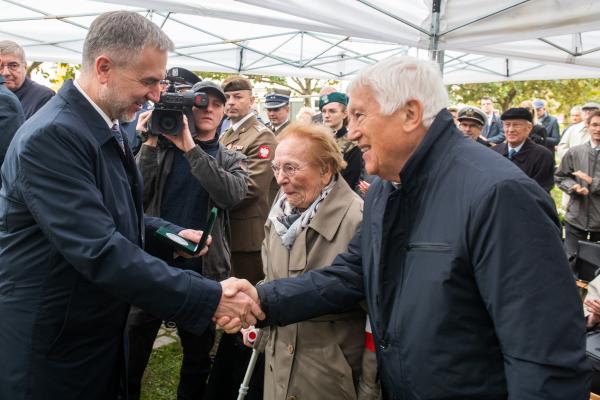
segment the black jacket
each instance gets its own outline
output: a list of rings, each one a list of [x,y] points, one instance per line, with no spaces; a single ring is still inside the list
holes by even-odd
[[[426,136],[400,173],[401,186],[397,188],[387,181],[375,179],[366,196],[362,228],[349,244],[347,252],[339,255],[330,267],[311,271],[300,277],[270,282],[258,286],[261,304],[267,311],[268,323],[283,325],[333,312],[339,312],[366,298],[377,350],[380,377],[385,399],[506,399],[583,400],[589,397],[589,365],[585,356],[585,329],[581,303],[561,243],[561,232],[554,205],[548,194],[511,163],[466,137],[456,129],[450,114],[443,110],[435,119]]]
[[[25,119],[21,105],[17,97],[8,89],[4,85],[4,79],[0,74],[0,166],[2,165],[6,152],[15,133]]]
[[[546,191],[550,192],[554,184],[554,157],[551,151],[541,145],[536,144],[527,138],[521,149],[513,157],[512,162],[516,165],[528,176],[533,179]],[[493,150],[499,153],[505,157],[508,157],[508,143],[502,143],[493,147]]]
[[[167,222],[157,218],[144,217],[142,209],[142,189],[141,178],[130,151],[124,155],[106,123],[71,82],[67,81],[59,93],[20,128],[9,148],[2,170],[2,185],[0,196],[0,399],[23,400],[100,400],[115,399],[124,370],[125,343],[124,329],[130,303],[161,318],[174,321],[191,332],[201,334],[209,324],[221,296],[220,285],[193,272],[173,268],[143,251],[145,231],[151,232]]]
[[[29,78],[26,77],[21,87],[14,92],[20,101],[25,115],[25,118],[28,119],[33,115],[55,95],[54,91],[33,81]]]

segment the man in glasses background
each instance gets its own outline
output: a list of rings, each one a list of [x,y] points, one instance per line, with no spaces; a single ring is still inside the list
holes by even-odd
[[[0,57],[2,60],[0,64],[0,73],[4,79],[6,87],[14,93],[18,98],[21,103],[26,120],[29,118],[39,109],[56,93],[48,88],[33,81],[26,75],[27,66],[24,49],[13,41],[5,40],[0,42]]]

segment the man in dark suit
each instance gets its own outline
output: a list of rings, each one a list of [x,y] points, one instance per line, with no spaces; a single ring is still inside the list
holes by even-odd
[[[137,13],[119,11],[102,14],[91,24],[83,46],[81,74],[76,82],[67,81],[58,94],[20,128],[7,154],[2,170],[3,185],[0,191],[0,355],[0,399],[114,400],[124,382],[126,347],[124,328],[130,304],[140,307],[163,319],[172,321],[192,332],[203,333],[213,316],[231,314],[247,322],[253,322],[252,313],[261,314],[249,297],[225,297],[222,290],[236,284],[232,281],[217,282],[206,279],[194,272],[173,268],[142,250],[146,241],[150,242],[157,227],[162,226],[192,241],[200,240],[200,231],[185,230],[158,218],[144,217],[142,206],[143,189],[140,175],[119,122],[131,120],[146,100],[157,101],[169,51],[173,49],[172,41],[153,23]]]
[[[15,133],[19,127],[25,120],[21,105],[17,97],[9,90],[4,86],[4,78],[0,75],[0,166],[2,165],[8,147]],[[2,62],[0,58],[0,63]]]
[[[486,114],[488,118],[482,132],[482,136],[487,139],[489,143],[496,144],[503,142],[505,138],[504,134],[503,125],[498,116],[494,112],[493,100],[489,97],[483,97],[480,102],[481,108]]]
[[[0,41],[0,57],[3,61],[0,65],[0,71],[6,83],[6,87],[16,95],[21,103],[26,120],[30,117],[55,95],[54,91],[31,80],[26,74],[27,68],[24,49],[15,42],[8,40]]]
[[[533,115],[525,108],[511,108],[502,114],[501,118],[504,124],[504,129],[506,136],[506,143],[502,143],[495,146],[493,150],[505,156],[521,169],[528,176],[536,181],[542,188],[548,192],[551,190],[554,184],[554,157],[551,151],[545,147],[535,143],[529,138],[529,134],[533,126]]]

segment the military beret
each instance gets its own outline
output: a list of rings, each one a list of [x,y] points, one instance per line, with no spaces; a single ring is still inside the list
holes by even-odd
[[[339,92],[332,92],[334,93],[326,94],[321,96],[319,102],[319,110],[322,110],[323,107],[328,104],[336,102],[345,105],[347,105],[349,100],[347,95],[343,93]]]
[[[178,67],[174,67],[167,70],[167,79],[173,81],[180,86],[186,85],[191,87],[202,79],[196,75],[192,72],[184,68]]]
[[[248,90],[252,91],[252,84],[248,79],[241,76],[231,76],[224,81],[222,85],[223,92],[227,92],[243,90]]]
[[[457,117],[458,121],[472,121],[477,123],[482,126],[486,125],[487,119],[487,115],[480,109],[476,107],[471,106],[467,106],[462,108],[458,111],[458,115]]]
[[[598,103],[594,102],[586,102],[582,107],[582,109],[589,109],[591,110],[596,109],[596,110],[600,109],[600,105]]]
[[[225,95],[223,91],[219,85],[211,81],[204,80],[195,84],[192,88],[192,91],[195,93],[200,92],[209,93],[209,92],[214,94],[224,102],[222,103],[226,103],[226,99]]]
[[[501,120],[513,120],[517,119],[526,120],[533,123],[533,117],[531,113],[528,109],[520,107],[515,108],[511,108],[504,112],[501,116]]]
[[[270,93],[266,95],[265,100],[265,106],[268,110],[269,109],[279,108],[289,104],[289,96],[284,95],[275,93]]]

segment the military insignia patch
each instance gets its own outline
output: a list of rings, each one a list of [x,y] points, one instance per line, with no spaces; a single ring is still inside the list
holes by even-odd
[[[270,157],[271,150],[269,146],[268,146],[262,145],[264,146],[260,146],[258,152],[258,157],[261,159],[266,159]]]

